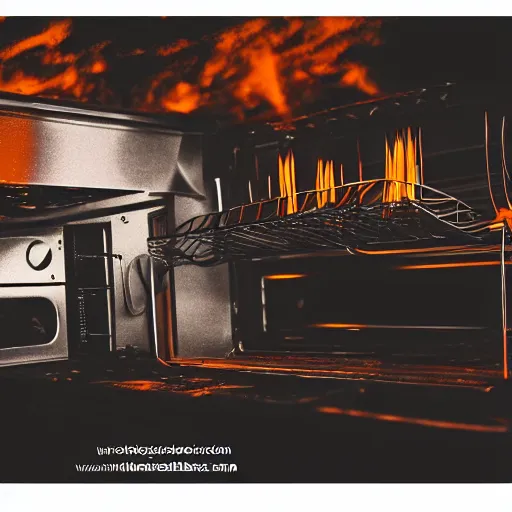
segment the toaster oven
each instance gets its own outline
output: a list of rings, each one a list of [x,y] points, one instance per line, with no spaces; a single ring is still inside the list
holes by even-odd
[[[0,346],[0,365],[68,358],[98,357],[132,348],[150,353],[163,363],[337,378],[376,378],[487,386],[490,381],[509,379],[509,304],[507,300],[511,210],[510,177],[507,165],[508,103],[494,98],[467,98],[451,85],[392,96],[281,122],[206,129],[190,116],[162,117],[70,106],[51,101],[31,102],[11,95],[0,100],[0,142],[11,149],[4,154],[0,251],[26,251],[35,240],[38,253],[49,246],[61,271],[33,270],[25,255],[11,282],[0,283],[8,298],[39,299],[23,315],[45,319],[48,342],[34,345],[31,336],[20,334],[29,346]],[[42,234],[46,228],[57,238],[50,244]]]
[[[176,228],[164,236],[149,238],[149,253],[169,269],[175,303],[172,353],[161,358],[176,364],[349,378],[393,378],[441,383],[486,385],[490,381],[510,378],[508,267],[510,260],[510,180],[507,143],[509,106],[506,101],[465,95],[451,85],[325,111],[285,122],[267,123],[228,130],[205,143],[205,177],[218,188],[210,194],[215,206],[207,211],[181,209],[178,199],[175,205]]]

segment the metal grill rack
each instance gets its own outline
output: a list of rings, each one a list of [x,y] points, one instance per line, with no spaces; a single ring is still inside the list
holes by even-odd
[[[155,237],[148,240],[149,254],[171,266],[190,264],[209,266],[235,260],[257,258],[330,249],[360,249],[381,244],[399,243],[426,240],[436,242],[448,239],[475,244],[483,242],[495,227],[492,222],[478,220],[478,214],[462,201],[425,185],[381,179],[354,183],[319,191],[300,192],[291,197],[281,197],[240,206],[224,211],[196,217],[179,226],[174,234],[166,237]],[[384,198],[401,196],[403,200],[390,202]],[[401,193],[389,193],[393,189]]]

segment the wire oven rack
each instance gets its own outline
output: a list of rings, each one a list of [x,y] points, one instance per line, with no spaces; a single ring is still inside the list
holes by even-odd
[[[435,241],[461,238],[468,243],[480,243],[493,228],[492,222],[478,220],[478,214],[462,201],[428,186],[391,180],[379,179],[348,184],[319,191],[300,192],[291,197],[278,197],[192,218],[177,228],[172,235],[148,239],[149,254],[171,266],[189,264],[211,266],[234,260],[259,258],[332,249],[359,249],[377,244],[410,242],[424,240]],[[387,201],[391,197],[404,197],[399,201]]]

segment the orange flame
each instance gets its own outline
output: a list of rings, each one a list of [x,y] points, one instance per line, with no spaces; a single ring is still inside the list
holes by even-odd
[[[413,137],[411,128],[409,127],[406,132],[396,134],[393,150],[390,149],[387,138],[385,142],[385,179],[404,183],[387,183],[385,187],[383,202],[398,202],[405,198],[411,199],[415,199],[415,184],[419,183],[419,178],[417,174],[417,138]]]
[[[177,41],[169,45],[162,47],[157,50],[157,55],[162,56],[167,56],[172,55],[181,51],[187,48],[193,44],[185,39],[180,39]]]
[[[298,211],[296,184],[295,161],[293,153],[290,149],[284,161],[280,154],[278,157],[279,179],[280,193],[280,197],[286,198],[286,214],[292,214]]]
[[[187,113],[202,107],[220,107],[244,118],[248,109],[270,107],[273,113],[283,117],[290,116],[294,108],[315,97],[316,89],[324,89],[323,77],[329,77],[329,82],[338,86],[355,88],[368,95],[375,95],[380,91],[369,75],[369,71],[363,64],[344,59],[346,51],[356,46],[381,44],[378,34],[382,22],[375,19],[332,17],[314,18],[263,18],[253,19],[197,41],[182,39],[149,51],[141,48],[112,54],[118,57],[131,58],[149,53],[167,59],[165,66],[144,85],[138,84],[133,100],[134,106],[144,110],[162,110]],[[0,90],[22,94],[46,96],[55,98],[69,97],[83,101],[104,102],[113,98],[103,79],[111,64],[102,52],[108,42],[74,53],[60,51],[61,44],[72,37],[72,20],[58,20],[39,33],[0,49]],[[37,73],[24,71],[22,58],[30,53],[40,58],[41,68]],[[210,57],[199,61],[209,50]]]
[[[387,203],[399,202],[405,199],[415,200],[416,196],[415,186],[423,183],[423,175],[421,137],[421,131],[418,137],[414,136],[411,127],[401,133],[396,134],[392,152],[386,137],[385,146],[385,179],[382,202]],[[325,161],[319,157],[317,161],[315,189],[318,209],[330,204],[343,203],[351,192],[347,191],[342,199],[337,198],[337,189],[345,185],[343,164],[340,164],[340,184],[336,186],[334,169],[335,165],[333,160]],[[278,177],[281,198],[287,198],[286,214],[299,212],[296,184],[295,163],[293,152],[289,150],[285,160],[279,154],[278,159]],[[496,219],[496,226],[501,228],[505,222],[512,224],[512,210],[506,209],[501,209]],[[359,183],[355,183],[360,191],[363,179],[361,151],[357,141]],[[366,188],[359,196],[359,201],[361,201],[370,188]],[[269,199],[271,196],[271,189],[269,184]],[[418,151],[420,161],[417,165]]]

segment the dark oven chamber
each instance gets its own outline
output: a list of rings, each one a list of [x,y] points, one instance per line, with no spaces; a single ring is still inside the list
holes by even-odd
[[[330,111],[293,121],[237,130],[206,145],[204,162],[210,179],[223,183],[217,191],[223,211],[200,215],[180,224],[172,236],[150,240],[150,253],[179,269],[187,266],[229,268],[234,358],[274,356],[315,358],[338,357],[397,363],[427,363],[439,366],[488,368],[508,377],[508,322],[510,306],[506,302],[510,248],[509,218],[510,177],[507,170],[508,104],[492,105],[455,96],[443,89],[406,95],[379,102]]]

